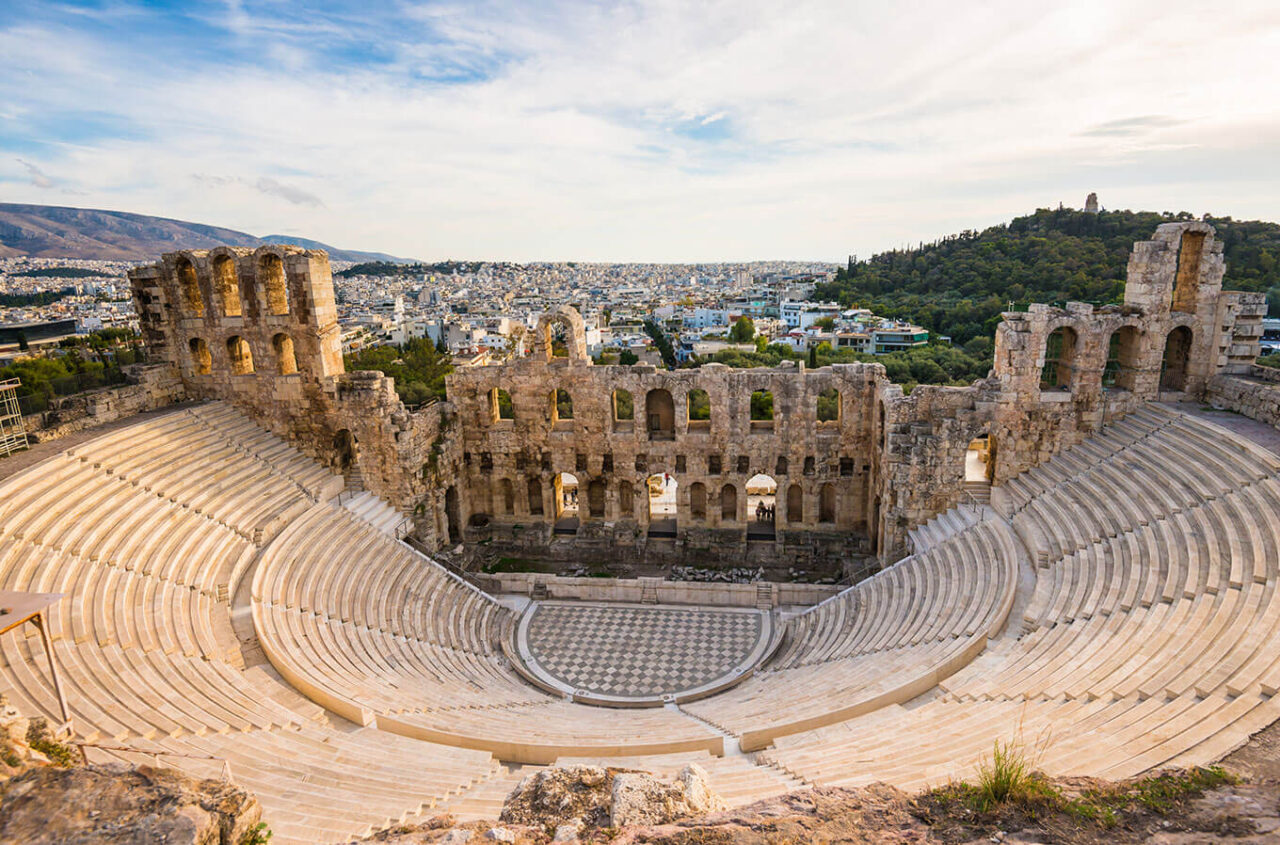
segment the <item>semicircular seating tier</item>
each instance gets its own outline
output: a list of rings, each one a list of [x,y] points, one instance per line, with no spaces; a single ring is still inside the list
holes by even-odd
[[[1211,763],[1280,715],[1280,599],[1275,596],[1280,544],[1280,458],[1224,430],[1152,404],[992,491],[995,510],[958,509],[917,531],[918,553],[785,622],[785,637],[770,662],[736,688],[677,708],[609,711],[564,700],[526,683],[508,660],[513,613],[353,513],[330,503],[343,481],[223,403],[180,409],[98,436],[0,482],[0,589],[64,593],[48,620],[79,737],[132,751],[90,749],[92,759],[148,760],[142,752],[168,752],[161,762],[209,777],[228,759],[236,780],[257,792],[280,842],[342,841],[433,807],[489,806],[516,777],[494,758],[534,762],[666,755],[664,765],[724,752],[724,730],[758,753],[753,770],[726,763],[711,766],[739,802],[797,784],[854,785],[882,779],[908,788],[967,775],[996,741],[1021,738],[1050,773],[1122,776],[1164,765]],[[0,638],[0,687],[24,712],[59,719],[40,637],[20,629]],[[231,601],[244,574],[257,566],[240,596],[253,610],[233,626]]]
[[[263,555],[253,581],[253,616],[262,647],[278,670],[313,700],[354,721],[404,735],[491,751],[504,759],[528,763],[553,763],[559,756],[643,755],[705,750],[723,754],[722,735],[673,709],[638,710],[625,713],[578,704],[525,683],[504,654],[501,642],[514,636],[515,613],[432,561],[335,506],[320,503],[282,533]]]
[[[416,741],[337,720],[282,681],[259,654],[243,651],[233,628],[228,598],[238,577],[273,532],[342,488],[342,480],[224,405],[201,405],[147,420],[85,442],[0,482],[0,589],[65,594],[48,612],[48,627],[78,739],[95,744],[87,750],[92,761],[162,762],[201,777],[218,777],[225,759],[236,782],[258,794],[278,842],[339,842],[407,818],[505,770],[487,753]],[[26,715],[62,720],[41,639],[30,625],[0,636],[0,690]]]
[[[1125,777],[1165,765],[1200,765],[1216,761],[1280,715],[1280,649],[1280,597],[1276,596],[1280,531],[1280,458],[1224,430],[1153,404],[1014,480],[1004,488],[1004,511],[1037,560],[1035,586],[1014,628],[977,659],[940,683],[937,694],[906,707],[893,705],[856,719],[777,739],[761,757],[812,783],[852,786],[882,780],[910,789],[970,774],[998,740],[1021,742],[1033,754],[1035,765],[1053,774]]]
[[[779,736],[827,724],[917,697],[972,660],[1003,626],[1014,601],[1018,580],[1016,541],[1006,522],[993,519],[977,522],[919,554],[910,557],[788,621],[785,642],[769,666],[734,690],[684,706],[687,711],[738,736],[744,750],[762,749]]]

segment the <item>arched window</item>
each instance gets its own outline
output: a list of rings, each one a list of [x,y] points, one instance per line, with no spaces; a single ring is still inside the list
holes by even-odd
[[[199,375],[209,375],[212,370],[212,360],[210,351],[204,340],[198,337],[192,337],[189,342],[189,347],[195,373]]]
[[[1109,339],[1107,357],[1102,377],[1102,386],[1133,390],[1139,354],[1139,342],[1141,334],[1135,326],[1124,326],[1113,332]]]
[[[777,459],[775,465],[775,475],[784,476],[788,474],[789,464],[788,457],[780,455]]]
[[[787,505],[787,522],[795,524],[803,523],[804,519],[803,506],[803,494],[802,489],[799,484],[793,484],[788,488],[786,501]]]
[[[706,489],[705,485],[700,482],[694,482],[690,487],[690,512],[693,519],[698,520],[705,520],[706,516],[707,498]]]
[[[824,390],[818,394],[816,405],[816,416],[817,422],[838,424],[840,417],[840,398],[839,391],[833,387]]]
[[[1195,313],[1199,290],[1200,272],[1206,234],[1202,232],[1185,231],[1181,238],[1171,305],[1173,311],[1188,313]]]
[[[634,404],[632,394],[624,389],[615,389],[612,396],[613,420],[615,424],[615,430],[630,430],[634,419]]]
[[[254,373],[254,367],[251,349],[247,341],[239,335],[228,338],[226,345],[230,367],[232,375],[242,375]]]
[[[284,375],[294,374],[298,371],[293,341],[289,335],[284,333],[277,333],[271,341],[277,362],[279,374]]]
[[[721,514],[721,518],[722,522],[736,522],[737,518],[737,497],[735,485],[727,484],[722,487],[720,496]]]
[[[197,275],[194,267],[190,261],[185,258],[179,258],[176,264],[175,269],[183,307],[187,316],[204,317],[204,307]]]
[[[751,428],[772,430],[774,417],[773,397],[771,392],[766,390],[758,390],[751,393],[750,404],[750,412]]]
[[[707,431],[710,427],[710,402],[708,392],[702,389],[694,389],[687,392],[687,419],[689,431]]]
[[[504,478],[499,480],[499,501],[504,515],[509,515],[514,514],[515,510],[514,497],[514,487],[509,479]]]
[[[619,518],[625,519],[634,517],[634,493],[633,488],[630,482],[624,480],[618,483]]]
[[[606,485],[604,479],[596,478],[591,481],[588,486],[588,503],[590,516],[594,518],[602,518],[605,514]]]
[[[230,256],[221,255],[213,259],[212,268],[214,287],[221,305],[223,315],[228,317],[241,316],[242,308],[235,262]]]
[[[502,420],[514,420],[513,406],[510,394],[502,388],[493,388],[490,392],[490,411],[492,421],[496,422]]]
[[[1068,327],[1058,327],[1046,339],[1041,377],[1041,390],[1069,389],[1071,382],[1074,357],[1076,349],[1076,332]]]
[[[1183,325],[1172,330],[1167,337],[1161,368],[1160,389],[1172,391],[1180,391],[1185,390],[1188,361],[1193,338],[1192,331]]]
[[[259,276],[266,297],[267,313],[271,315],[284,315],[289,313],[289,307],[284,265],[282,260],[279,256],[269,252],[261,260]]]
[[[819,514],[819,522],[824,523],[834,523],[836,520],[836,489],[833,483],[828,482],[823,484],[820,489]]]
[[[551,394],[552,406],[552,423],[567,422],[571,422],[574,417],[573,401],[569,393],[562,389],[557,389]]]
[[[542,515],[544,512],[542,486],[540,479],[532,476],[527,479],[527,492],[529,511],[530,515]]]
[[[674,404],[672,395],[666,389],[653,389],[646,394],[646,426],[651,440],[669,440],[674,438]]]

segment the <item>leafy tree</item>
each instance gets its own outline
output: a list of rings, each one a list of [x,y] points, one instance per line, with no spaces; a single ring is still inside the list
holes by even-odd
[[[910,319],[963,345],[975,337],[993,337],[1001,312],[1033,302],[1085,301],[1100,304],[1119,302],[1122,296],[1128,258],[1135,241],[1148,240],[1160,223],[1194,219],[1188,214],[1120,211],[1091,214],[1067,209],[1043,210],[982,231],[965,231],[910,250],[896,250],[861,260],[852,258],[832,283],[817,285],[815,298],[839,301],[844,307],[867,307],[884,316]],[[1272,315],[1280,314],[1280,224],[1209,217],[1223,245],[1228,269],[1226,288],[1267,293]]]
[[[839,420],[839,391],[835,388],[827,388],[818,395],[816,413],[816,419],[820,422]]]
[[[629,349],[623,349],[618,356],[618,363],[624,365],[633,365],[639,362],[638,356]]]
[[[753,320],[750,317],[742,316],[734,323],[730,329],[729,336],[731,341],[737,343],[745,343],[749,342],[755,338],[756,334]]]
[[[371,370],[379,371],[394,379],[398,396],[407,405],[418,405],[431,400],[445,398],[445,376],[452,371],[452,362],[448,355],[440,352],[428,337],[412,339],[402,346],[389,345],[370,347],[343,357],[347,371]]]
[[[645,331],[650,337],[658,349],[664,363],[668,369],[675,369],[677,363],[673,347],[669,339],[658,324],[651,320],[646,320],[643,325]]]
[[[701,389],[696,389],[689,392],[688,397],[688,419],[692,421],[704,421],[710,419],[710,406],[709,397],[706,391]]]
[[[834,327],[835,321],[834,317],[828,316],[817,319],[812,324],[825,331],[831,331]]]
[[[772,420],[774,417],[772,392],[759,390],[752,393],[750,403],[750,419],[754,421],[761,421]]]
[[[18,347],[19,351],[29,351],[29,342],[25,331],[19,331],[18,336]]]
[[[556,394],[556,404],[557,418],[564,420],[570,420],[574,418],[572,398],[568,392],[562,389],[557,389]]]

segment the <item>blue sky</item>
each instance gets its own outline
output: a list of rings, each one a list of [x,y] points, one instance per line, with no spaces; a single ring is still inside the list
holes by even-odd
[[[1191,211],[1280,220],[1280,5],[1245,0],[1207,8],[1202,3],[1081,0],[1070,4],[917,2],[894,4],[831,0],[580,3],[415,2],[294,4],[281,2],[69,3],[0,0],[0,200],[120,209],[427,258],[650,260],[826,259],[835,261],[1004,220],[1043,205],[1079,205],[1092,189],[1107,207]]]

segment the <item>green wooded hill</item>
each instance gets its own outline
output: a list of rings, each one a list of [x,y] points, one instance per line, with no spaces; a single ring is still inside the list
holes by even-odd
[[[1150,239],[1160,223],[1198,219],[1187,213],[1108,211],[1095,214],[1069,209],[1043,210],[982,231],[966,231],[917,248],[881,253],[864,260],[851,259],[832,284],[819,285],[814,298],[837,301],[849,307],[867,307],[879,314],[910,319],[963,345],[973,337],[992,337],[1001,312],[1013,301],[1016,310],[1032,302],[1060,303],[1069,300],[1107,304],[1121,301],[1128,257],[1135,241]],[[1227,271],[1224,289],[1267,292],[1272,315],[1280,314],[1280,224],[1207,217],[1224,244]]]

